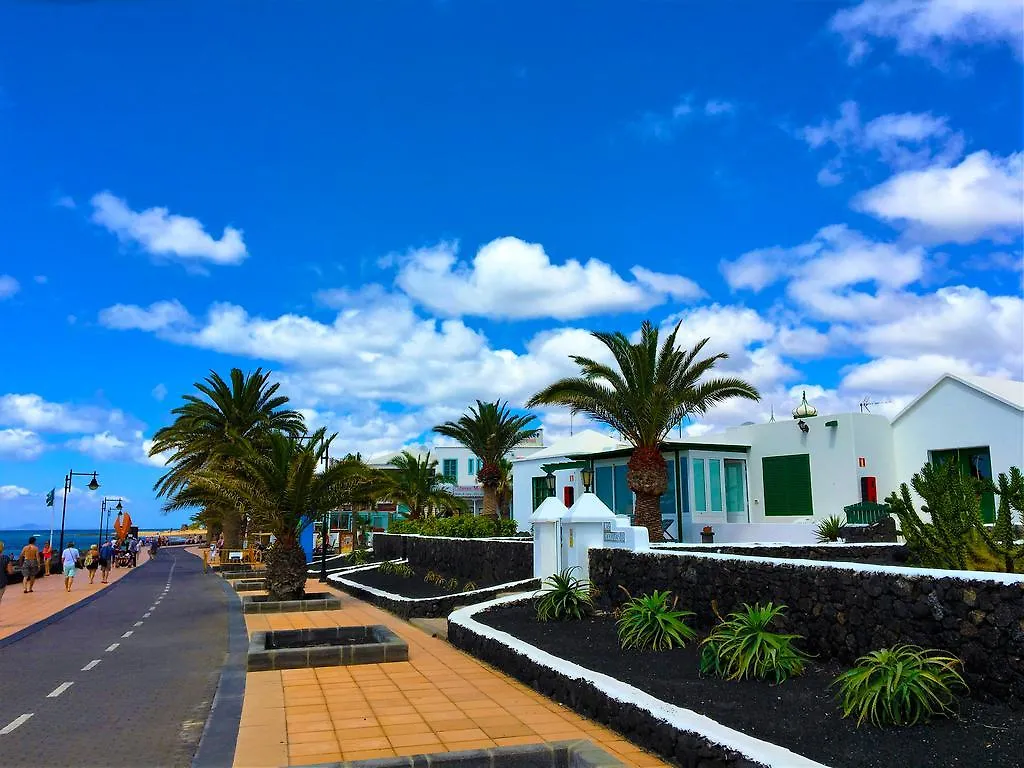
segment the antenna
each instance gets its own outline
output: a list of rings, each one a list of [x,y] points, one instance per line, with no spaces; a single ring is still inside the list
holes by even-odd
[[[877,400],[873,401],[868,398],[871,397],[866,395],[859,404],[860,412],[863,413],[871,413],[870,407],[872,406],[892,403],[892,399],[882,400]]]

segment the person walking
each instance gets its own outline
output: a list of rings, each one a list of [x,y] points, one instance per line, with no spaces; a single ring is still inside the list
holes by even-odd
[[[13,565],[9,556],[3,554],[5,546],[4,542],[0,540],[0,602],[2,600],[5,589],[8,583],[9,576],[13,575],[14,571]]]
[[[114,546],[112,541],[106,541],[99,550],[99,565],[101,577],[101,584],[108,583],[111,566],[112,561],[114,557]]]
[[[30,536],[28,543],[21,551],[20,558],[23,577],[23,592],[29,593],[34,591],[34,585],[40,570],[40,552],[36,544],[36,536]]]
[[[79,551],[75,546],[72,540],[62,554],[62,560],[65,588],[67,592],[71,592],[72,587],[78,565],[79,560],[81,556]]]
[[[45,544],[42,551],[43,563],[43,573],[47,576],[49,576],[51,572],[51,561],[53,556],[52,543],[48,540]]]
[[[97,570],[98,570],[100,557],[99,556],[98,546],[94,543],[90,548],[85,557],[84,563],[85,567],[89,574],[89,584],[93,584]]]
[[[133,537],[130,542],[129,549],[131,556],[131,567],[133,568],[137,566],[138,556],[140,544],[138,538]]]

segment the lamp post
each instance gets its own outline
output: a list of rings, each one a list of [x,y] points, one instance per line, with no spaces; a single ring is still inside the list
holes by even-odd
[[[328,529],[330,510],[325,510],[321,523],[321,552],[319,582],[323,583],[327,582],[326,552],[329,539],[329,533]],[[325,444],[325,451],[323,459],[326,468],[330,468],[329,448],[331,440],[327,440]],[[303,437],[295,438],[300,441],[309,439],[308,435]]]
[[[95,490],[100,487],[97,478],[97,472],[75,472],[71,469],[64,480],[64,486],[62,510],[62,518],[59,543],[59,551],[63,553],[64,545],[64,540],[66,508],[67,495],[71,489],[73,476],[90,476],[92,478],[87,487],[91,490]]]
[[[101,503],[99,537],[98,546],[102,546],[106,531],[109,524],[109,517],[112,511],[107,508],[107,502],[117,501],[115,508],[119,514],[123,509],[122,503],[123,499],[119,497],[104,497]],[[106,514],[106,521],[104,521],[104,514]]]

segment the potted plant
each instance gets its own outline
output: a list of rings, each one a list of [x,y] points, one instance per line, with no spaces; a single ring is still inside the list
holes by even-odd
[[[708,525],[702,528],[701,535],[701,542],[707,544],[714,543],[714,531],[712,526]]]

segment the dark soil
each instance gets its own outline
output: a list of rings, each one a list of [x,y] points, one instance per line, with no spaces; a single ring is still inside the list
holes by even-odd
[[[842,718],[829,685],[842,668],[834,663],[810,663],[805,674],[778,685],[757,681],[730,681],[699,676],[697,645],[665,652],[625,652],[619,649],[614,619],[606,615],[577,622],[537,622],[532,603],[522,603],[477,614],[482,623],[510,634],[548,652],[627,683],[665,701],[698,712],[746,734],[774,743],[835,768],[933,768],[955,766],[1005,768],[1024,766],[1024,726],[1021,713],[999,704],[988,704],[965,698],[960,701],[959,719],[939,719],[914,727],[881,729],[866,724],[857,729],[856,721]]]
[[[392,574],[381,574],[378,569],[373,569],[345,574],[341,574],[342,578],[384,591],[410,598],[429,598],[447,596],[463,592],[469,579],[458,579],[459,589],[449,590],[435,584],[423,581],[430,569],[413,567],[414,575],[407,578]],[[497,581],[474,581],[476,590],[502,583]],[[446,580],[450,575],[442,573]]]

